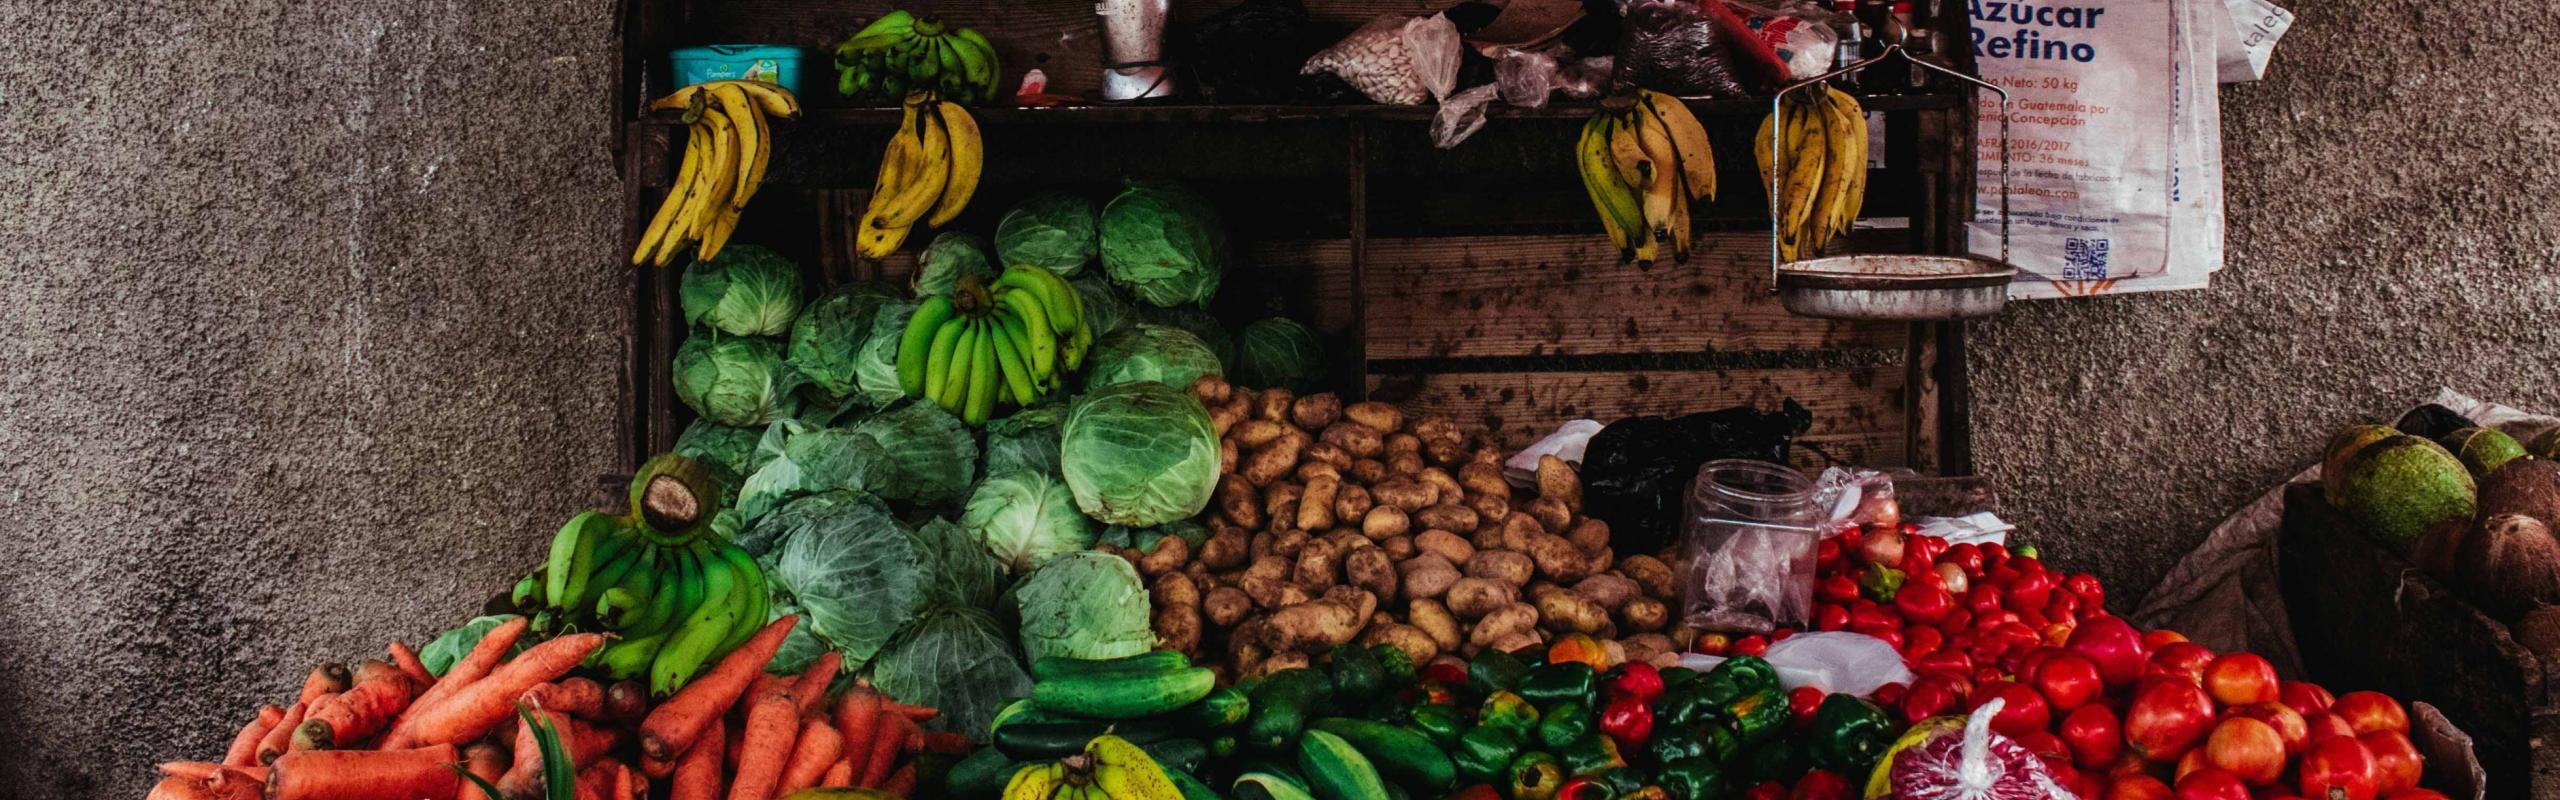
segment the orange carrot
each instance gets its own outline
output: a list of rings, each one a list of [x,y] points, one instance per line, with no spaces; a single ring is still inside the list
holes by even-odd
[[[473,650],[455,662],[440,679],[418,696],[411,704],[411,714],[423,712],[491,672],[526,630],[529,624],[528,620],[519,617],[490,630],[475,646]],[[395,721],[394,729],[401,726]]]
[[[473,744],[463,749],[462,754],[465,768],[474,776],[494,786],[509,769],[509,757],[505,748],[486,742]],[[455,800],[500,800],[483,793],[477,783],[464,781]]]
[[[838,652],[830,650],[824,653],[795,680],[793,688],[800,698],[802,715],[807,715],[816,710],[824,700],[828,689],[840,667],[842,658]]]
[[[725,713],[739,698],[755,676],[761,674],[799,617],[786,615],[769,624],[651,712],[641,725],[643,754],[655,760],[670,762],[689,746],[711,720]]]
[[[752,678],[742,697],[751,698],[760,697],[765,693],[775,689],[792,687],[793,683],[785,677],[766,673],[759,673]]]
[[[828,768],[818,785],[825,788],[852,788],[854,777],[854,768],[850,760],[839,760]]]
[[[843,758],[844,742],[842,735],[827,720],[811,719],[805,723],[783,772],[777,795],[786,795],[817,785],[829,769]]]
[[[572,676],[553,683],[540,684],[525,691],[518,699],[518,703],[526,707],[546,709],[593,721],[600,719],[605,697],[603,687],[590,679]]]
[[[387,667],[381,670],[360,670],[366,677],[349,690],[316,701],[307,709],[304,721],[296,728],[291,749],[344,749],[380,732],[407,707],[415,693],[415,683],[402,671]]]
[[[165,775],[202,779],[207,779],[220,772],[230,772],[255,782],[264,783],[269,769],[261,766],[240,767],[208,762],[166,762],[159,765],[160,771]]]
[[[350,674],[343,665],[325,663],[315,667],[308,677],[298,696],[297,703],[307,704],[321,695],[337,693],[346,690],[352,682]]]
[[[377,659],[369,659],[360,663],[354,672],[351,686],[382,679],[387,675],[406,675],[399,668],[387,662]]]
[[[898,754],[906,749],[910,731],[915,730],[915,723],[900,715],[885,714],[869,745],[868,761],[856,785],[868,788],[880,788],[888,777]]]
[[[230,766],[248,766],[256,764],[257,749],[260,742],[282,719],[285,710],[271,704],[261,706],[249,724],[243,727],[229,746],[221,763]]]
[[[436,679],[425,667],[417,655],[405,644],[396,640],[389,643],[389,651],[394,665],[398,668],[420,687],[432,686]]]
[[[575,799],[580,800],[622,800],[615,793],[617,774],[626,773],[629,769],[617,761],[602,758],[577,774],[575,784]],[[619,779],[623,786],[628,786],[627,776]]]
[[[881,723],[885,698],[866,682],[859,682],[839,700],[836,713],[837,726],[845,739],[847,748],[854,756],[857,785],[867,786],[871,784],[858,782],[868,764],[873,741],[883,729]]]
[[[764,800],[776,796],[775,791],[780,785],[799,727],[797,700],[788,689],[769,691],[756,697],[749,708],[741,747],[740,762],[732,781],[728,800]]]
[[[310,750],[286,753],[272,765],[268,791],[268,800],[374,800],[378,798],[454,798],[462,781],[454,769],[459,755],[451,744],[443,744],[432,747],[407,750]]]
[[[572,669],[603,643],[602,635],[589,633],[562,636],[532,647],[503,666],[458,691],[436,705],[402,718],[385,738],[382,746],[387,749],[465,742],[479,738],[513,716],[513,701],[535,685],[555,680]]]
[[[892,701],[887,703],[886,710],[891,713],[905,718],[910,721],[919,723],[933,720],[939,716],[939,710],[933,708],[908,705]]]
[[[559,735],[574,773],[606,754],[619,743],[621,730],[617,727],[588,725],[556,711],[536,710],[530,712],[537,718],[547,719]],[[543,777],[543,767],[540,749],[531,725],[519,724],[517,728],[514,759],[509,769],[496,783],[502,795],[510,797],[540,797]]]
[[[306,714],[308,706],[304,703],[297,703],[286,710],[282,718],[262,739],[256,751],[255,762],[260,765],[270,764],[283,754],[289,751],[293,730],[300,725]],[[323,695],[315,700],[322,700],[334,695]]]
[[[917,782],[914,763],[909,763],[901,766],[884,781],[880,788],[883,793],[902,798],[913,796]]]
[[[922,751],[939,755],[963,756],[969,753],[972,748],[967,736],[958,733],[944,732],[924,732],[922,736]]]
[[[725,722],[714,720],[711,728],[698,738],[695,744],[683,754],[673,772],[669,800],[721,800],[724,752],[726,745]]]

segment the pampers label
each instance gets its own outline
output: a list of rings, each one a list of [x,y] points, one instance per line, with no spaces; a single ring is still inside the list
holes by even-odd
[[[1986,91],[1980,95],[1979,194],[1971,238],[1974,252],[1996,256],[2000,247],[2000,172],[2003,153],[2010,159],[2011,257],[2025,280],[2104,281],[2158,274],[2167,270],[2173,171],[2171,149],[2176,110],[2172,3],[2161,0],[2129,0],[2070,4],[1974,0],[1972,46],[1985,80],[2009,92],[2011,122],[2004,152],[1998,97]]]

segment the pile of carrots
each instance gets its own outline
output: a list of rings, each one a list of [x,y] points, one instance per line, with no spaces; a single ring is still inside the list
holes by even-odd
[[[544,764],[531,719],[548,721],[575,773],[576,800],[648,800],[652,782],[665,782],[668,800],[766,800],[811,787],[866,787],[900,797],[911,796],[916,783],[914,754],[930,751],[959,756],[969,748],[965,736],[920,731],[938,711],[894,702],[863,682],[831,699],[828,694],[841,662],[830,652],[798,676],[769,676],[764,670],[798,618],[787,616],[767,626],[681,690],[652,707],[637,681],[606,685],[570,674],[606,641],[598,634],[571,634],[540,642],[509,660],[504,656],[527,631],[523,619],[495,628],[440,678],[432,675],[407,646],[393,642],[390,661],[367,661],[351,672],[335,664],[315,669],[290,707],[264,706],[237,734],[220,762],[169,762],[148,800],[368,800],[376,798],[439,800],[544,800]],[[488,798],[479,787],[484,780],[501,795]]]

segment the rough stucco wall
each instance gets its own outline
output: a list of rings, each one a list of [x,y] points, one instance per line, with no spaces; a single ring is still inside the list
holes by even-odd
[[[0,798],[142,797],[158,760],[215,757],[253,705],[288,695],[315,662],[375,656],[394,635],[415,643],[475,609],[619,463],[616,417],[625,273],[611,261],[620,205],[608,140],[609,3],[344,2],[0,2],[0,243],[0,502]]]
[[[2063,565],[2097,572],[2129,608],[2225,515],[2311,462],[2332,430],[2355,421],[2389,420],[2440,385],[2527,409],[2560,410],[2560,206],[2560,85],[2544,78],[2560,65],[2541,45],[2560,33],[2560,23],[2477,0],[2293,3],[2298,25],[2281,44],[2268,80],[2223,91],[2230,232],[2227,265],[2209,291],[2020,305],[1974,329],[1972,370],[1976,466],[2006,489],[2004,509],[2060,545],[2049,550]]]

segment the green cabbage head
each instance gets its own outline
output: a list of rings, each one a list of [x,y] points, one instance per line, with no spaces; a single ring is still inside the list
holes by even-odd
[[[1151,381],[1138,381],[1099,388],[1076,401],[1064,425],[1061,441],[1063,473],[1078,507],[1089,517],[1109,524],[1150,527],[1194,516],[1207,506],[1216,485],[1220,464],[1220,445],[1205,407],[1187,391]]]
[[[869,284],[856,284],[835,290],[808,306],[791,327],[787,360],[813,386],[829,398],[843,398],[857,391],[862,348],[870,341],[877,313],[891,299],[883,289]]]
[[[993,281],[1000,273],[991,260],[987,242],[976,235],[957,231],[947,231],[937,235],[918,256],[916,291],[919,296],[950,296],[962,278],[975,277],[983,281]]]
[[[1096,535],[1092,523],[1078,512],[1072,493],[1061,483],[1039,472],[1020,472],[996,476],[980,484],[967,503],[960,524],[1016,576],[1032,570],[1060,556],[1090,548]]]
[[[1061,192],[1046,192],[1031,196],[1002,216],[996,229],[995,246],[997,255],[1004,266],[1036,266],[1061,275],[1074,275],[1095,257],[1097,249],[1097,219],[1093,204],[1085,198]]]
[[[1117,556],[1086,550],[1059,557],[1026,576],[1011,590],[1025,660],[1055,656],[1085,659],[1109,659],[1136,655],[1152,649],[1157,639],[1151,628],[1149,594],[1131,563]]]
[[[1219,356],[1198,337],[1180,328],[1148,324],[1140,324],[1099,339],[1090,358],[1086,382],[1088,389],[1135,381],[1153,381],[1176,387],[1189,387],[1198,377],[1223,374]]]
[[[1221,220],[1205,200],[1183,189],[1143,184],[1129,188],[1107,205],[1102,214],[1100,255],[1105,271],[1139,300],[1159,307],[1205,306],[1218,290],[1227,255],[1227,241]]]
[[[1084,304],[1084,321],[1096,339],[1119,331],[1139,321],[1136,311],[1128,297],[1104,275],[1097,272],[1078,276],[1070,281],[1070,285],[1079,293]]]
[[[1242,385],[1260,388],[1286,388],[1296,392],[1311,392],[1325,375],[1327,365],[1322,345],[1313,331],[1298,322],[1282,317],[1272,317],[1249,324],[1238,334],[1229,377]]]
[[[726,246],[712,261],[695,261],[685,268],[678,291],[682,312],[689,325],[706,325],[727,334],[777,336],[786,333],[801,310],[802,294],[800,269],[794,263],[767,249],[751,245]]]
[[[781,348],[766,339],[698,335],[687,339],[679,348],[673,360],[673,381],[676,397],[703,418],[728,427],[762,426],[790,413],[790,393],[800,384],[800,373],[784,363]]]

